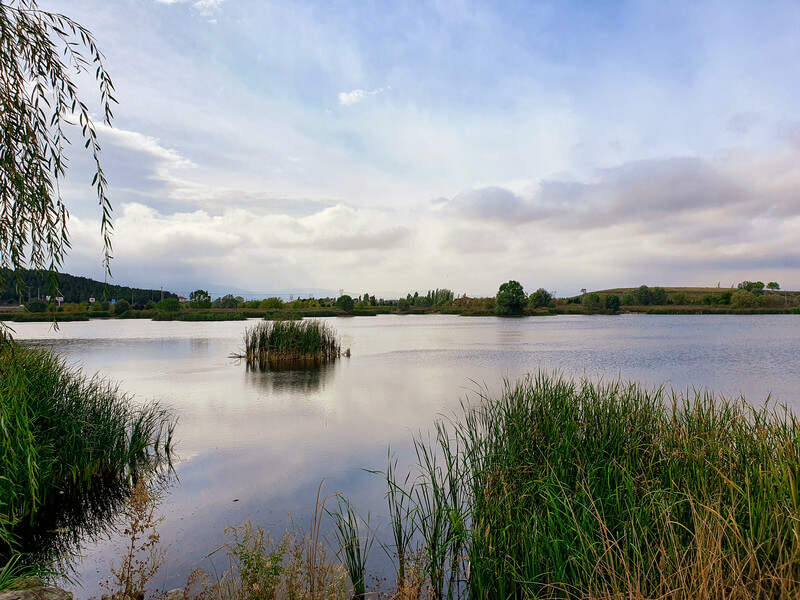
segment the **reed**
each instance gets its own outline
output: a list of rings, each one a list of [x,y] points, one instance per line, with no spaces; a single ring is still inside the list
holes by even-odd
[[[401,573],[403,557],[419,552],[429,598],[603,598],[623,600],[709,598],[796,598],[800,592],[800,442],[797,418],[786,408],[767,403],[758,409],[741,398],[731,399],[700,390],[682,395],[663,389],[647,390],[634,383],[578,381],[541,373],[507,385],[499,399],[480,392],[478,402],[464,405],[457,417],[437,422],[433,435],[415,438],[418,476],[410,486],[396,479],[396,465],[390,461],[386,474],[392,534]],[[409,506],[398,509],[398,497]]]
[[[89,378],[66,365],[64,361],[52,352],[4,344],[0,351],[0,474],[0,547],[5,546],[0,555],[15,547],[14,527],[24,521],[32,522],[38,510],[49,503],[56,502],[65,494],[90,488],[95,480],[111,477],[134,476],[140,470],[169,457],[175,420],[156,404],[137,406],[114,385],[97,377]]]
[[[244,357],[250,367],[264,369],[274,364],[296,361],[328,361],[337,359],[341,353],[340,343],[334,330],[325,323],[315,320],[307,320],[293,321],[286,320],[282,321],[263,321],[246,330],[244,337]]]

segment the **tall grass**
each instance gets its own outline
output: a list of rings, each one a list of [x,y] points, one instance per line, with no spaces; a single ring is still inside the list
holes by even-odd
[[[341,355],[340,343],[334,330],[323,322],[315,320],[285,321],[263,321],[246,330],[244,335],[245,357],[249,366],[263,369],[272,364],[294,361],[323,361],[334,360]]]
[[[89,378],[68,367],[61,358],[49,351],[5,345],[0,350],[0,525],[0,547],[14,548],[14,527],[23,522],[32,522],[37,512],[45,505],[60,502],[62,495],[88,489],[96,482],[112,478],[133,476],[141,469],[169,456],[174,423],[169,414],[155,404],[137,406],[113,385],[97,377]]]
[[[400,561],[410,554],[408,536],[415,538],[430,598],[657,598],[796,598],[800,593],[800,448],[798,420],[788,409],[769,404],[757,409],[741,399],[731,399],[704,392],[682,395],[623,382],[599,383],[540,374],[506,386],[498,400],[482,394],[478,403],[465,405],[459,417],[438,422],[432,436],[416,438],[418,476],[410,488],[395,479],[396,464],[386,471],[392,533]],[[409,506],[398,519],[398,494]]]

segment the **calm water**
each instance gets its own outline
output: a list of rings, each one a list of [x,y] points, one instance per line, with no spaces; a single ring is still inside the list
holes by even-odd
[[[138,401],[157,400],[178,414],[177,482],[169,491],[161,508],[165,519],[160,528],[168,559],[154,584],[163,590],[183,586],[192,567],[211,567],[205,556],[225,541],[224,528],[249,519],[280,534],[287,526],[287,512],[304,528],[313,510],[317,489],[324,477],[323,493],[344,492],[363,513],[371,509],[374,523],[381,520],[384,488],[379,478],[362,469],[385,469],[388,446],[404,461],[409,460],[411,433],[427,430],[437,415],[455,412],[461,400],[483,385],[495,393],[504,381],[541,368],[589,378],[635,379],[649,386],[664,384],[680,390],[703,386],[728,395],[744,394],[751,402],[762,403],[769,395],[800,410],[800,318],[791,315],[757,316],[571,316],[510,319],[388,315],[330,320],[353,356],[319,370],[254,373],[227,356],[239,349],[246,322],[194,323],[117,320],[61,324],[57,333],[47,324],[15,323],[18,339],[54,347],[71,362],[119,382],[121,390],[134,395]],[[120,539],[112,533],[109,537],[88,542],[74,569],[83,586],[76,595],[81,598],[99,596],[98,579],[108,576],[108,563],[119,554]]]

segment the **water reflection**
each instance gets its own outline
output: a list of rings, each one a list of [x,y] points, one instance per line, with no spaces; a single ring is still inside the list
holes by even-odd
[[[321,392],[330,381],[336,370],[335,362],[313,361],[293,361],[274,364],[263,370],[246,366],[246,381],[249,386],[255,386],[268,393],[300,393],[304,394]]]

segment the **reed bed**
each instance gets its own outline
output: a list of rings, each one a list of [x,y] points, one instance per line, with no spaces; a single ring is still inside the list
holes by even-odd
[[[417,451],[416,480],[401,479],[393,462],[386,471],[392,538],[387,550],[397,557],[397,591],[409,590],[409,572],[424,574],[425,582],[414,597],[488,599],[497,598],[712,599],[797,598],[800,594],[800,448],[798,421],[788,409],[767,404],[761,408],[703,391],[682,395],[661,389],[647,390],[633,383],[576,381],[541,373],[506,386],[499,400],[481,393],[480,402],[465,405],[458,417],[438,422],[432,435],[415,439]],[[410,555],[419,557],[412,569],[408,563]]]
[[[141,470],[169,458],[174,422],[169,413],[155,404],[137,406],[114,385],[97,377],[89,378],[67,366],[61,358],[49,351],[5,345],[0,348],[0,483],[0,556],[15,547],[15,527],[22,522],[32,522],[38,510],[63,498],[62,493],[71,494],[89,489],[95,481],[113,477],[133,477]]]
[[[247,329],[244,335],[245,357],[250,367],[264,369],[271,365],[297,361],[316,361],[321,362],[334,360],[341,355],[341,347],[338,337],[333,329],[323,322],[315,320],[262,321]]]

